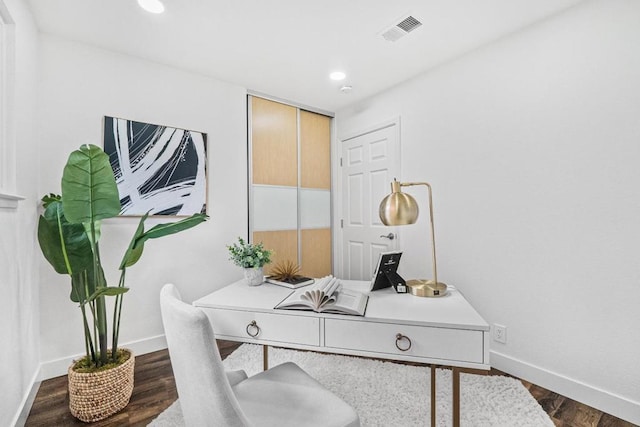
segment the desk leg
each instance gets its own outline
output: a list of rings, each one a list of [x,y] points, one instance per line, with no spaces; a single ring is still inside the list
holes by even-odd
[[[453,396],[453,427],[460,427],[460,370],[454,366],[452,369],[452,374],[453,382],[452,386]]]
[[[436,427],[436,366],[433,364],[430,365],[431,375],[431,427]]]
[[[263,345],[263,369],[264,371],[268,370],[268,347],[267,345]]]

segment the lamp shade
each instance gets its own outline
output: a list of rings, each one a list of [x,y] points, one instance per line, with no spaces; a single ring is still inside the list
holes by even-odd
[[[404,193],[400,190],[400,184],[395,180],[392,184],[392,193],[385,197],[380,204],[379,209],[379,216],[384,225],[390,226],[414,224],[418,218],[419,212],[419,208],[417,202],[411,195]]]

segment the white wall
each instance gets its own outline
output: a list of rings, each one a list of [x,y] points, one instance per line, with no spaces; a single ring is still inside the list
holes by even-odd
[[[155,350],[165,346],[159,308],[159,289],[167,282],[174,282],[188,302],[242,277],[242,272],[229,261],[225,245],[247,234],[246,127],[246,89],[153,63],[44,35],[41,39],[41,79],[39,87],[39,131],[41,159],[40,193],[60,192],[60,178],[69,153],[85,142],[102,146],[102,117],[107,115],[201,131],[208,134],[208,177],[209,221],[183,233],[148,242],[140,262],[127,271],[127,285],[132,289],[125,295],[120,343],[130,343],[138,353]],[[57,275],[38,253],[41,260],[41,317],[42,377],[64,374],[70,357],[84,352],[80,311],[69,299],[70,283],[68,277]],[[117,284],[119,263],[139,218],[118,218],[105,221],[102,230],[101,252],[108,281]],[[147,221],[148,226],[173,219]]]
[[[366,101],[336,113],[338,137],[401,115],[402,181],[428,181],[433,185],[439,278],[458,287],[489,322],[508,326],[507,345],[492,343],[492,365],[619,416],[640,425],[640,308],[640,74],[640,3],[636,0],[603,0],[586,2],[556,17],[476,51]],[[400,229],[405,278],[430,276],[427,217],[422,217],[418,224]],[[426,204],[426,193],[418,189],[411,192]]]
[[[35,126],[36,78],[38,45],[37,34],[32,17],[20,0],[4,0],[5,5],[14,22],[15,46],[15,74],[13,84],[14,95],[12,113],[14,130],[14,140],[2,142],[15,144],[15,162],[15,188],[5,189],[25,197],[19,204],[17,209],[0,209],[0,288],[2,293],[0,297],[0,342],[4,344],[0,356],[0,374],[2,389],[0,404],[0,425],[10,425],[16,422],[21,408],[28,395],[35,380],[39,366],[38,281],[38,261],[35,255],[35,224],[37,200],[37,181],[38,169]]]

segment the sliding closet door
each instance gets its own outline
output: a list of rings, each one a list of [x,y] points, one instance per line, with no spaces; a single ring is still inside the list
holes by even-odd
[[[305,275],[312,277],[321,277],[331,273],[331,208],[330,128],[330,118],[322,115],[301,110],[299,114],[300,134],[300,212],[301,266]]]
[[[275,265],[284,261],[291,261],[300,265],[302,275],[319,277],[332,273],[331,263],[330,166],[330,118],[322,115],[305,111],[292,106],[256,97],[250,97],[250,142],[251,176],[250,225],[253,242],[262,242],[268,248],[274,251],[273,262],[264,269],[267,275]]]
[[[286,260],[298,261],[298,187],[297,108],[256,97],[251,97],[251,167],[252,179],[250,215],[254,243],[263,242],[266,248],[273,249],[272,264],[265,266],[265,273],[269,274],[270,269],[279,262]]]

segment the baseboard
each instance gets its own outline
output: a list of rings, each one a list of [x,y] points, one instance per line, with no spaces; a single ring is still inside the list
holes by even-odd
[[[40,374],[38,380],[41,381],[63,375],[67,374],[68,367],[71,365],[72,361],[84,356],[84,354],[77,354],[41,363],[40,368]],[[123,347],[131,349],[135,355],[140,355],[160,350],[167,348],[166,340],[164,335],[159,335],[154,337],[146,338],[141,340],[123,343],[118,347]]]
[[[17,412],[12,421],[11,426],[18,427],[23,427],[26,422],[34,400],[40,385],[40,381],[38,381],[39,374],[39,369],[37,369],[29,383],[28,391],[25,394],[21,402]]]
[[[490,358],[492,367],[525,380],[602,411],[634,424],[640,425],[640,403],[562,375],[497,352],[491,351]]]

